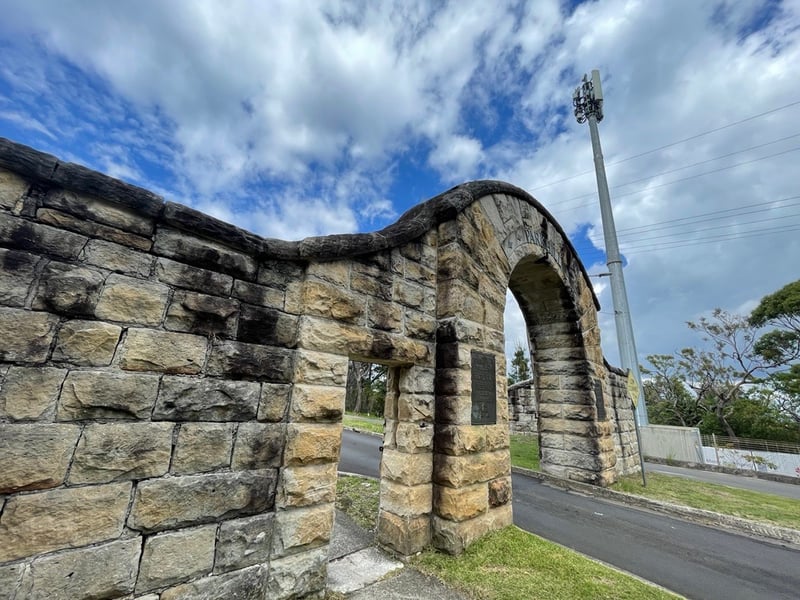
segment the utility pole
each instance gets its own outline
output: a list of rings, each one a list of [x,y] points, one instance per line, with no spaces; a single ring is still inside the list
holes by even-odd
[[[639,401],[635,410],[635,420],[638,425],[649,425],[636,349],[622,265],[606,176],[597,123],[603,119],[603,99],[599,71],[593,70],[590,78],[584,74],[582,84],[575,89],[573,96],[574,114],[579,124],[588,121],[590,130],[606,250],[607,264],[609,270],[618,344],[622,366],[632,374],[639,392]]]

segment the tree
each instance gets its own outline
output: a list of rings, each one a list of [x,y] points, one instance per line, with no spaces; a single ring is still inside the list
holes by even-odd
[[[656,424],[681,426],[685,427],[694,426],[701,420],[704,412],[698,405],[699,399],[693,395],[685,383],[679,370],[676,358],[671,355],[651,355],[646,358],[653,368],[640,367],[642,374],[646,376],[643,382],[644,394],[650,420]]]
[[[527,380],[531,378],[531,372],[526,352],[523,348],[521,343],[517,342],[515,346],[515,351],[511,361],[509,374],[508,375],[508,383],[509,385]]]
[[[384,410],[386,390],[386,383],[388,370],[386,366],[363,362],[351,361],[349,366],[346,387],[345,406],[346,410],[358,413],[372,414],[378,416],[382,416]]]

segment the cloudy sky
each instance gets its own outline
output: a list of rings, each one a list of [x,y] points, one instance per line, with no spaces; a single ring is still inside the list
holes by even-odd
[[[606,118],[600,125],[639,354],[670,353],[695,342],[685,323],[717,307],[747,313],[762,296],[800,277],[800,1],[743,0],[453,1],[318,1],[0,0],[0,135],[116,176],[265,236],[293,240],[312,235],[379,230],[407,209],[458,183],[474,179],[503,179],[531,191],[565,227],[591,273],[606,272],[588,126],[574,121],[571,93],[587,70],[602,71]],[[619,364],[608,279],[597,278],[603,345],[610,362]],[[525,340],[518,308],[508,306],[508,345]]]

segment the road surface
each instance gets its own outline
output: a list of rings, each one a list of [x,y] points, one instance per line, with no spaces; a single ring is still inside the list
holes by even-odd
[[[622,505],[549,487],[535,479],[515,474],[513,478],[514,520],[519,527],[696,600],[750,600],[754,598],[797,600],[800,596],[800,551],[782,546],[690,523]],[[339,468],[344,471],[378,477],[381,438],[345,431]]]

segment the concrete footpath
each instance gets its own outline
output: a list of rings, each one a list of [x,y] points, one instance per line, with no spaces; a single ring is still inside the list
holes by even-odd
[[[388,555],[374,545],[374,535],[366,531],[357,524],[344,512],[337,510],[332,541],[330,547],[328,570],[328,589],[355,600],[405,600],[425,598],[427,600],[466,600],[465,596],[448,587],[439,580],[426,575]]]

